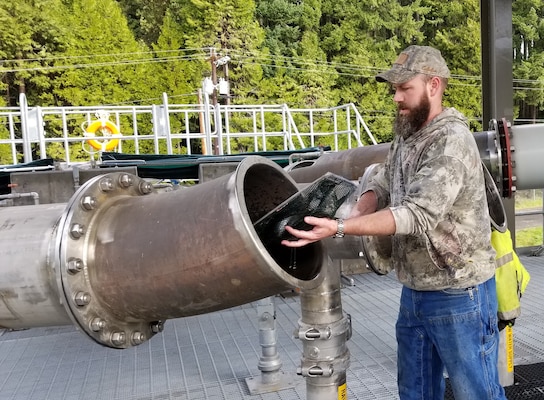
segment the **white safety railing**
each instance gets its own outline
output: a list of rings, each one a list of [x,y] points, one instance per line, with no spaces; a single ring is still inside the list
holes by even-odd
[[[5,165],[25,163],[39,159],[52,158],[68,163],[86,161],[103,151],[114,151],[135,154],[190,154],[217,155],[278,150],[294,150],[328,144],[335,151],[377,143],[354,103],[331,108],[309,109],[292,109],[285,105],[211,105],[206,95],[204,104],[170,104],[165,93],[161,104],[142,106],[83,106],[61,107],[30,107],[24,95],[20,95],[20,107],[0,108],[0,154]],[[109,130],[95,129],[103,117],[108,123]],[[108,135],[117,129],[120,134],[119,138]]]

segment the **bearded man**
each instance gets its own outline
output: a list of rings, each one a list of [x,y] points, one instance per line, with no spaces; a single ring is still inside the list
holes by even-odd
[[[478,148],[464,116],[456,109],[443,107],[443,95],[451,73],[439,50],[428,46],[409,46],[398,57],[391,69],[376,75],[377,81],[391,83],[398,110],[394,125],[395,135],[387,159],[372,179],[347,220],[305,217],[305,221],[314,227],[307,231],[285,227],[297,239],[281,241],[284,246],[298,247],[332,236],[340,238],[346,235],[391,235],[392,243],[391,263],[402,286],[399,315],[396,323],[398,384],[400,400],[443,400],[445,391],[444,372],[448,375],[456,400],[502,400],[506,398],[498,377],[498,345],[499,337],[495,280],[495,253],[490,243],[491,227],[486,198],[483,170]]]

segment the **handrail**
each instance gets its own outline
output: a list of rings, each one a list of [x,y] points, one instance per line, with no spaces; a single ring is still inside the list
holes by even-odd
[[[203,104],[170,104],[167,95],[163,94],[162,105],[33,107],[27,104],[25,95],[20,95],[20,107],[0,108],[0,153],[5,156],[0,162],[16,164],[51,157],[68,163],[86,161],[82,157],[94,158],[93,149],[88,148],[81,126],[84,121],[91,123],[96,112],[101,110],[108,113],[112,122],[120,128],[122,137],[116,150],[122,152],[123,148],[136,154],[154,153],[161,154],[229,154],[246,151],[291,150],[307,147],[314,147],[319,137],[329,136],[334,138],[333,151],[364,145],[360,132],[365,133],[370,143],[377,144],[376,140],[353,103],[329,108],[317,108],[313,109],[291,108],[287,104],[273,105],[211,105],[206,95]],[[12,159],[6,159],[7,153]]]
[[[358,123],[362,125],[365,131],[371,140],[373,144],[377,144],[378,143],[368,127],[366,123],[356,107],[354,103],[349,103],[349,106],[352,107],[352,108],[355,113]],[[359,134],[360,136],[360,132],[358,132]]]

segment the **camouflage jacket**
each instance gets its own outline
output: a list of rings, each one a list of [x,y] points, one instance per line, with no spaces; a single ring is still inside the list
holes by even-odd
[[[478,147],[463,115],[453,108],[447,108],[422,129],[405,140],[397,134],[393,142],[386,161],[370,182],[367,189],[375,191],[378,199],[378,208],[390,207],[396,223],[396,232],[392,239],[392,265],[401,283],[415,290],[440,290],[448,288],[465,288],[484,282],[493,276],[495,271],[495,253],[490,242],[491,232],[489,214],[487,206],[484,178]]]

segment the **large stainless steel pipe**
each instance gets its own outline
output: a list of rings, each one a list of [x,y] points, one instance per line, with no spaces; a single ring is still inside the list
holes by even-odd
[[[66,204],[38,205],[0,208],[0,327],[4,327],[17,329],[44,326],[70,325],[71,321],[60,299],[57,284],[57,269],[50,263],[54,256],[54,251],[52,246],[56,233],[58,221],[65,209]]]
[[[357,180],[364,174],[366,167],[372,164],[383,162],[390,147],[390,143],[384,143],[375,145],[360,147],[338,152],[326,153],[319,157],[312,165],[290,170],[289,173],[297,183],[309,183],[319,178],[328,172],[331,172],[350,180]],[[308,165],[308,160],[303,160],[304,165]]]
[[[513,190],[537,189],[544,187],[544,176],[541,172],[544,168],[544,124],[515,125],[511,126],[505,121],[494,121],[489,131],[475,132],[474,136],[480,152],[480,157],[489,171],[504,197],[509,197]],[[366,146],[338,152],[326,153],[313,162],[306,160],[302,161],[299,168],[295,163],[290,169],[289,173],[297,183],[310,183],[330,171],[347,179],[356,180],[363,176],[366,168],[371,164],[384,162],[391,143],[384,143],[379,145]]]
[[[500,121],[491,121],[490,131],[474,133],[479,149],[482,160],[489,170],[503,197],[511,197],[516,190],[539,189],[544,187],[544,176],[541,172],[544,167],[544,124],[517,125],[513,126],[504,119]]]
[[[321,284],[322,247],[319,243],[297,251],[297,269],[290,267],[291,250],[283,246],[266,249],[252,226],[254,222],[297,192],[296,183],[277,164],[262,157],[247,157],[232,174],[186,189],[156,194],[149,183],[133,175],[121,172],[98,176],[85,183],[65,205],[31,206],[0,209],[0,294],[0,326],[14,328],[66,324],[72,321],[98,343],[115,348],[124,348],[142,343],[160,330],[164,320],[219,310],[261,299],[291,288],[311,289]]]
[[[515,183],[517,190],[536,189],[544,188],[544,124],[532,124],[530,125],[515,125],[510,128],[512,133],[511,141],[514,161],[513,166],[516,179]]]

